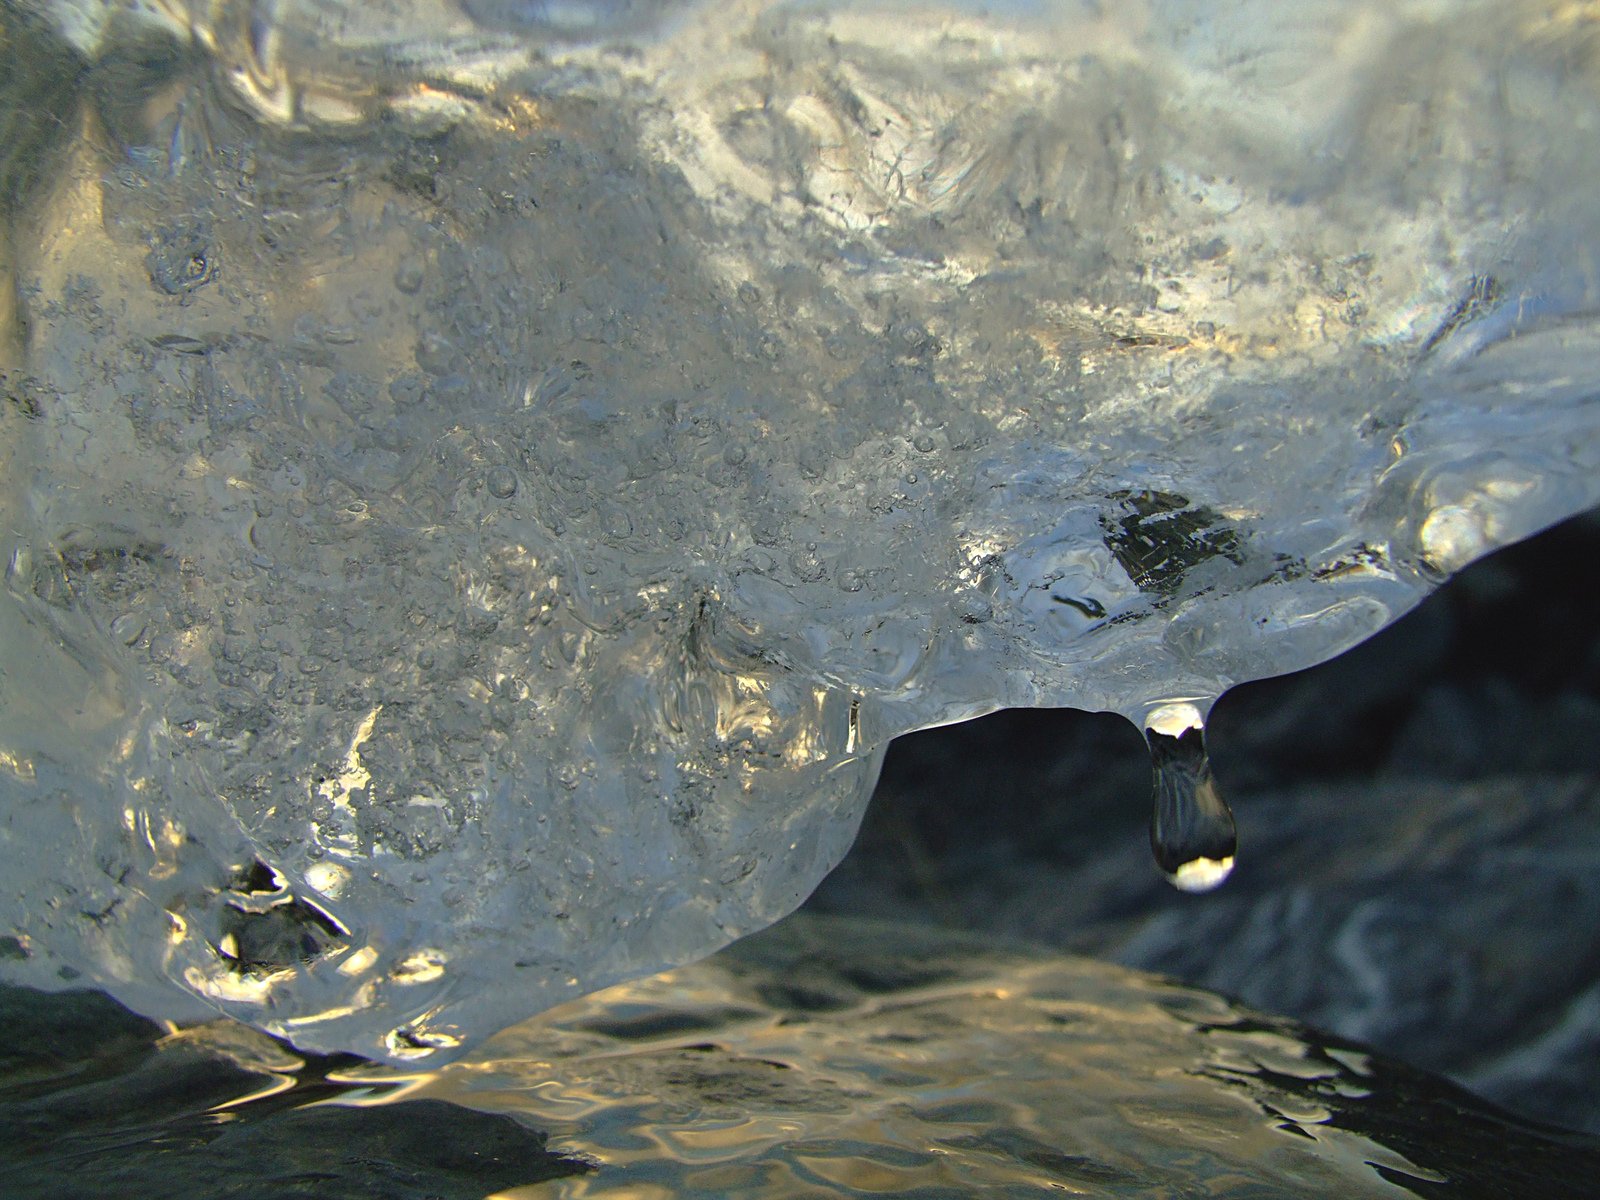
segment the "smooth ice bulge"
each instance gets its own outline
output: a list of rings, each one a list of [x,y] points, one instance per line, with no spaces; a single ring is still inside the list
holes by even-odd
[[[847,849],[890,737],[1007,706],[1062,705],[1196,718],[1150,737],[1173,790],[1152,837],[1176,877],[1205,883],[1232,853],[1198,741],[1207,704],[1231,684],[1327,659],[1395,618],[1466,561],[1600,499],[1596,405],[1600,25],[1590,5],[1537,3],[1049,4],[1020,8],[914,4],[171,3],[2,7],[0,383],[0,804],[0,960],[35,986],[101,985],[144,1013],[181,1018],[221,1010],[312,1048],[434,1058],[563,998],[697,957],[790,911]]]

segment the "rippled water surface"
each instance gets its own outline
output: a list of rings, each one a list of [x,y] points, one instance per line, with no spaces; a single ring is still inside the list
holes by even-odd
[[[0,1110],[0,1181],[13,1195],[275,1197],[615,1198],[1026,1197],[1578,1197],[1591,1195],[1600,1141],[1521,1124],[1441,1081],[1191,988],[1105,964],[906,927],[800,916],[707,962],[587,998],[501,1034],[470,1056],[431,1074],[410,1075],[353,1060],[301,1058],[237,1025],[206,1025],[153,1043],[141,1022],[34,994],[8,992],[13,1040]]]

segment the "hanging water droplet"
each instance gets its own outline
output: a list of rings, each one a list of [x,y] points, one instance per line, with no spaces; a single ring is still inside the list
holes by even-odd
[[[1151,709],[1145,719],[1145,733],[1151,756],[1154,779],[1151,843],[1156,862],[1171,884],[1186,892],[1206,892],[1220,885],[1233,870],[1236,850],[1236,829],[1233,815],[1216,788],[1206,750],[1202,712],[1191,702],[1174,702]]]

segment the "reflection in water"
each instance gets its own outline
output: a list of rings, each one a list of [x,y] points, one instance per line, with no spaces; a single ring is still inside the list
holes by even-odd
[[[1581,1195],[1584,1175],[1600,1162],[1594,1143],[1515,1126],[1449,1086],[1202,992],[1086,960],[1002,949],[924,929],[797,918],[706,963],[592,997],[500,1035],[470,1059],[442,1070],[418,1093],[522,1116],[549,1133],[553,1146],[597,1160],[599,1171],[507,1193],[513,1197],[628,1197],[727,1194],[768,1198],[876,1195],[1319,1196]],[[1495,1162],[1482,1161],[1484,1145],[1498,1148]]]
[[[477,1200],[489,1192],[588,1169],[585,1163],[546,1151],[544,1137],[503,1116],[469,1111],[436,1100],[373,1106],[371,1100],[400,1096],[402,1089],[353,1089],[338,1076],[352,1058],[301,1058],[245,1027],[223,1021],[169,1037],[95,993],[52,995],[5,987],[0,992],[0,1195],[10,1200],[174,1200]]]
[[[80,998],[5,992],[15,1048],[4,1061],[0,1185],[7,1195],[418,1197],[518,1200],[726,1195],[766,1199],[856,1196],[1391,1197],[1585,1196],[1600,1160],[1595,1140],[1518,1123],[1443,1082],[1196,990],[1088,960],[989,946],[937,931],[809,917],[795,918],[704,963],[592,996],[505,1032],[468,1057],[431,1074],[410,1075],[350,1058],[299,1058],[258,1034],[222,1023],[155,1040],[148,1025]],[[97,1047],[73,1059],[73,1044]]]

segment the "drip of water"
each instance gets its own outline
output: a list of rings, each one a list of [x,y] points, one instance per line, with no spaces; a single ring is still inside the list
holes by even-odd
[[[1150,749],[1154,780],[1150,841],[1156,862],[1171,884],[1181,890],[1194,893],[1210,891],[1226,880],[1234,866],[1237,840],[1234,816],[1216,787],[1205,744],[1203,714],[1192,702],[1163,703],[1146,714],[1145,735]]]

